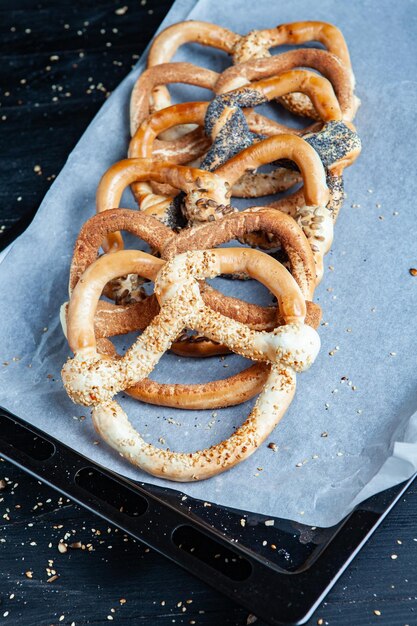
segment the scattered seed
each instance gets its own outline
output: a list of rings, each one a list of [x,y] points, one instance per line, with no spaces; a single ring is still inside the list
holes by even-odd
[[[59,577],[59,576],[55,574],[56,575],[54,575],[47,579],[47,583],[52,583],[58,579]]]

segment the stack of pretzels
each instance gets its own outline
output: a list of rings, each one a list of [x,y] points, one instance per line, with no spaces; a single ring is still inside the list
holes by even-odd
[[[334,225],[343,201],[343,170],[359,156],[361,145],[352,122],[359,103],[354,93],[354,78],[345,39],[337,28],[324,22],[299,22],[239,35],[214,24],[191,21],[172,25],[156,37],[150,49],[147,68],[135,83],[131,98],[131,139],[128,156],[105,171],[97,190],[96,214],[85,223],[77,237],[70,273],[70,299],[61,309],[61,322],[73,354],[61,371],[65,388],[72,401],[90,407],[96,431],[128,461],[155,476],[178,481],[202,480],[223,472],[250,456],[280,421],[295,394],[296,374],[313,364],[321,344],[316,330],[321,320],[321,308],[313,302],[314,292],[323,275],[323,260],[332,243]],[[114,397],[121,390],[143,402],[185,409],[211,409],[239,404],[259,394],[251,414],[229,439],[198,452],[173,452],[145,442]],[[201,384],[161,384],[147,378],[167,349],[186,357],[206,357],[234,352],[255,362],[247,369],[229,378]],[[264,307],[221,294],[204,281],[222,275],[237,279],[251,277],[268,287],[278,305]],[[228,52],[233,63],[222,74],[187,63],[170,62],[179,47],[192,41]],[[256,112],[256,106],[276,99],[293,114],[313,120],[303,130],[287,127]],[[212,91],[212,100],[172,105],[167,87],[171,82],[197,85]],[[238,212],[233,203],[234,197],[256,198],[286,191],[287,196]],[[131,332],[139,333],[136,341],[121,357],[109,338]],[[151,253],[123,248],[122,231],[127,231],[149,246]],[[285,44],[300,44],[319,41],[325,49],[301,48],[271,56],[270,49]],[[123,190],[130,185],[140,210],[119,208]],[[148,296],[144,282],[154,282],[154,293]],[[272,172],[256,172],[261,166],[273,164]],[[217,247],[238,240],[234,247]]]

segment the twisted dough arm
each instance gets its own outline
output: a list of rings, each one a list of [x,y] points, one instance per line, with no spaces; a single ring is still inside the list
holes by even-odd
[[[218,409],[237,405],[249,400],[261,392],[267,378],[270,368],[266,363],[256,363],[246,369],[227,378],[205,383],[193,384],[159,383],[147,377],[124,391],[129,395],[137,400],[151,404],[187,410],[199,410]],[[119,358],[115,349],[110,340],[102,338],[97,340],[97,349],[100,355]]]

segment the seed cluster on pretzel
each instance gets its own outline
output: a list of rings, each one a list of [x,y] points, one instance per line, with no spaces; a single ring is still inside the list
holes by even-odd
[[[152,43],[146,69],[133,87],[131,101],[131,140],[127,157],[106,170],[96,190],[96,214],[85,222],[77,238],[70,270],[69,301],[61,307],[61,322],[73,355],[62,368],[63,385],[72,401],[91,407],[94,426],[103,439],[126,459],[151,475],[184,482],[205,479],[232,468],[252,454],[279,422],[294,397],[296,374],[312,366],[321,344],[316,331],[321,319],[321,308],[313,302],[315,288],[323,277],[324,257],[332,244],[334,224],[343,200],[343,170],[359,156],[361,145],[352,122],[358,105],[349,55],[343,36],[335,26],[320,22],[300,22],[240,35],[209,23],[187,22],[167,28]],[[225,441],[195,452],[167,451],[144,441],[114,397],[121,391],[141,402],[186,409],[214,409],[240,404],[258,395],[256,404],[243,424]],[[193,359],[235,353],[252,360],[251,366],[228,378],[196,384],[166,384],[147,378],[167,350]],[[217,291],[206,280],[221,275],[252,278],[268,288],[277,304],[260,306]],[[229,52],[234,63],[221,74],[186,63],[171,62],[178,47],[187,42],[197,42]],[[314,123],[301,130],[287,126],[256,112],[255,107],[277,99],[293,113],[311,118]],[[192,84],[209,90],[211,101],[171,104],[166,85],[174,83]],[[287,196],[238,212],[233,198],[273,195],[287,190]],[[322,43],[326,49],[298,49],[272,56],[269,49],[285,44],[312,42]],[[111,338],[133,332],[138,336],[126,353],[119,355]],[[151,255],[138,249],[125,250],[121,233],[125,231],[150,247]],[[122,193],[130,185],[141,210],[120,208]],[[273,165],[273,172],[257,172],[264,165]],[[143,287],[146,281],[154,283],[153,293]],[[236,239],[246,247],[229,247]]]

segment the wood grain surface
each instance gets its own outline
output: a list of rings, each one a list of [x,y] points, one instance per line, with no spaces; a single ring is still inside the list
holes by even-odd
[[[163,557],[145,548],[76,506],[3,460],[0,464],[0,624],[21,626],[132,624],[165,626],[191,624],[221,626],[255,624],[262,626],[261,622]],[[49,186],[62,167],[69,153],[98,109],[135,62],[171,5],[170,0],[68,1],[3,0],[0,4],[1,53],[0,82],[2,86],[0,118],[2,157],[0,163],[0,248],[10,241],[33,216]],[[417,626],[417,487],[415,483],[355,560],[309,623],[337,626]],[[62,540],[70,547],[58,549]]]

